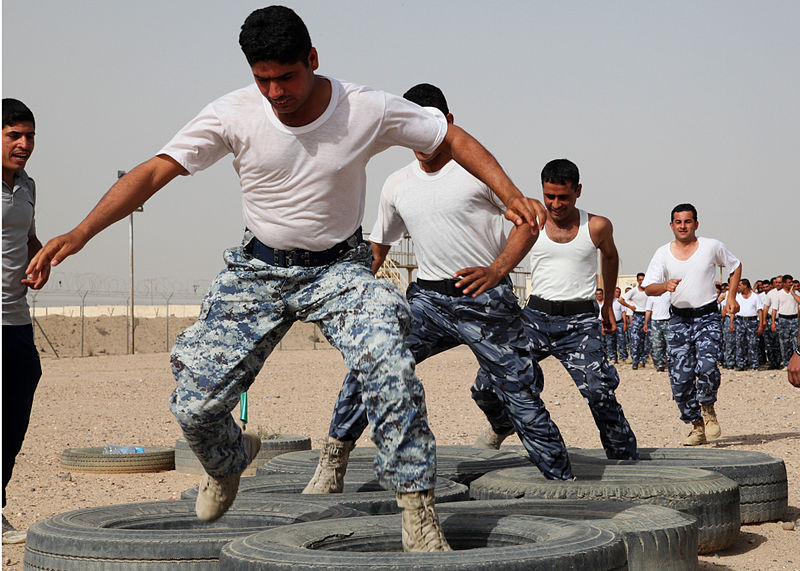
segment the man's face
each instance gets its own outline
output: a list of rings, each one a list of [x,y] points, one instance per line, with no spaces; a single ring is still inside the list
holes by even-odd
[[[598,289],[595,294],[597,302],[603,302],[604,298],[603,291]]]
[[[34,149],[35,132],[33,123],[26,121],[2,127],[2,166],[4,171],[10,171],[14,173],[23,170]]]
[[[299,112],[301,113],[313,90],[315,78],[314,72],[318,67],[317,51],[312,47],[307,62],[298,61],[292,64],[283,64],[275,61],[257,62],[251,68],[258,87],[262,94],[269,102],[276,114],[290,119]]]
[[[793,288],[795,291],[800,290],[800,280],[794,280],[793,284]]]
[[[644,279],[644,276],[640,275],[637,275],[636,279],[639,286],[641,286],[642,283]]]
[[[691,211],[675,212],[670,225],[676,240],[680,242],[690,242],[695,240],[695,234],[699,224],[694,219],[694,217]]]
[[[782,280],[782,278],[774,278],[772,284],[774,289],[782,289],[783,285]]]
[[[745,293],[746,292],[746,288],[744,283],[740,282],[737,287],[737,292],[741,293]]]
[[[616,289],[615,287],[615,297],[617,297],[617,298],[621,296],[621,290],[618,286]]]
[[[577,189],[574,189],[571,184],[561,185],[545,182],[543,185],[543,192],[544,204],[548,211],[548,215],[556,222],[568,219],[574,212],[576,202],[581,193],[582,185],[578,185]]]

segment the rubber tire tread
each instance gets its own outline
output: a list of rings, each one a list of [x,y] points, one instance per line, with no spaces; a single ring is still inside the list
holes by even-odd
[[[528,516],[510,516],[500,519],[493,515],[481,514],[444,514],[439,518],[444,532],[455,551],[434,553],[401,553],[401,515],[396,515],[340,520],[332,524],[323,522],[285,526],[239,539],[225,546],[220,556],[220,567],[232,571],[248,570],[365,569],[488,570],[495,571],[532,569],[554,571],[581,569],[627,569],[625,549],[621,539],[613,533],[566,520]],[[493,547],[472,549],[476,541],[480,544],[487,542]]]
[[[62,453],[59,466],[64,470],[76,472],[111,473],[141,473],[174,470],[175,460],[175,453],[174,448],[157,446],[145,446],[143,453],[119,454],[103,454],[104,447],[75,448],[65,449]]]
[[[345,484],[343,493],[331,494],[300,494],[307,484],[310,476],[298,474],[268,474],[261,476],[241,478],[238,494],[233,506],[237,506],[237,502],[255,497],[260,498],[300,498],[325,506],[342,506],[372,515],[399,513],[400,509],[397,505],[395,492],[383,489],[376,479],[368,475],[362,480],[349,479]],[[437,503],[453,501],[461,501],[469,499],[469,491],[466,486],[438,477],[435,483],[435,497]],[[192,488],[181,492],[181,499],[195,499],[197,495],[197,488]]]
[[[250,463],[242,474],[244,476],[252,476],[256,475],[258,467],[262,464],[279,455],[291,452],[311,449],[311,438],[299,435],[281,434],[280,438],[261,440],[261,448],[254,461]],[[184,473],[201,475],[205,473],[201,464],[185,439],[177,439],[175,446],[175,470]]]
[[[783,460],[758,452],[746,450],[731,450],[711,448],[639,448],[640,463],[665,466],[683,466],[716,471],[737,482],[740,488],[741,524],[747,524],[781,520],[785,517],[788,507],[788,488],[786,467]],[[606,459],[604,449],[590,449],[568,448],[572,462],[598,462],[606,464],[629,464],[633,462]]]
[[[499,451],[476,448],[469,446],[446,445],[437,447],[437,477],[447,479],[467,485],[479,477],[494,470],[531,465],[530,459],[513,451]],[[313,475],[319,460],[319,451],[288,453],[272,459],[257,470],[257,475],[272,473],[299,473]],[[350,454],[347,473],[356,472],[360,475],[367,471],[374,473],[374,461],[377,451],[374,446],[355,447]]]
[[[661,505],[695,517],[698,524],[698,552],[702,554],[724,549],[736,543],[740,529],[739,487],[737,483],[716,472],[690,468],[643,465],[611,465],[574,463],[572,467],[577,481],[546,480],[535,467],[500,470],[488,474],[470,484],[470,496],[474,499],[511,499],[516,498],[609,500],[616,499]]]
[[[57,515],[35,523],[28,530],[24,563],[26,569],[84,571],[143,569],[151,571],[176,569],[217,570],[219,553],[223,546],[232,540],[277,526],[329,518],[364,516],[362,512],[336,506],[326,507],[299,499],[249,499],[230,510],[212,525],[198,520],[195,514],[193,501],[165,501],[114,505],[81,509]]]
[[[578,521],[588,525],[616,533],[621,536],[626,547],[628,567],[630,571],[668,570],[679,571],[690,571],[698,568],[697,543],[697,523],[695,518],[672,509],[657,505],[614,500],[597,501],[593,500],[552,500],[519,499],[515,500],[479,500],[445,503],[437,506],[437,513],[485,513],[499,515],[533,515]]]

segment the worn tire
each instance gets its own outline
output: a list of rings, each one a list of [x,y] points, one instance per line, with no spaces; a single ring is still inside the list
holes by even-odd
[[[311,450],[311,439],[305,436],[282,434],[277,438],[261,440],[261,447],[254,461],[250,463],[243,473],[243,476],[256,476],[258,466],[281,454],[289,452],[307,450]],[[185,439],[177,439],[175,447],[175,470],[183,473],[196,474],[200,475],[206,473]]]
[[[174,449],[169,447],[149,447],[144,447],[144,452],[127,454],[103,454],[104,447],[77,448],[65,449],[62,453],[60,463],[61,468],[73,472],[120,473],[135,473],[164,471],[174,469],[174,462],[175,456]]]
[[[781,520],[785,515],[788,508],[788,489],[786,469],[783,460],[758,452],[743,450],[732,450],[713,448],[639,448],[640,463],[663,466],[681,466],[711,470],[722,474],[738,483],[740,488],[741,523],[746,524]],[[595,462],[606,464],[628,464],[635,463],[630,461],[608,460],[603,449],[588,449],[570,448],[569,452],[571,460],[578,463]]]
[[[375,569],[522,570],[627,569],[625,550],[620,538],[611,532],[564,520],[531,516],[509,516],[499,519],[495,515],[445,514],[440,517],[443,530],[454,551],[442,553],[403,553],[401,539],[401,517],[397,515],[344,519],[331,525],[320,522],[294,525],[255,534],[232,542],[225,546],[220,556],[220,566],[228,571],[277,569],[294,571],[308,569]]]
[[[395,492],[383,489],[376,479],[368,477],[361,480],[351,478],[345,483],[344,492],[336,494],[300,494],[308,482],[309,476],[298,474],[269,474],[261,476],[241,478],[238,494],[233,506],[237,506],[237,502],[251,499],[255,497],[267,499],[274,497],[279,498],[293,497],[302,499],[323,506],[339,506],[351,508],[371,515],[397,513],[399,509],[396,503]],[[437,478],[435,492],[436,502],[461,501],[469,498],[469,491],[466,486],[441,478]],[[181,496],[184,500],[197,498],[197,487],[183,491]]]
[[[585,500],[547,500],[523,499],[519,500],[481,500],[445,503],[437,506],[438,514],[457,513],[508,515],[535,515],[577,521],[621,535],[626,548],[629,571],[669,569],[675,571],[688,571],[698,568],[697,544],[697,524],[693,517],[663,506],[614,500],[601,501]]]
[[[470,496],[476,499],[522,498],[531,499],[585,499],[596,500],[619,499],[665,506],[695,517],[698,524],[698,553],[707,553],[727,548],[737,540],[740,527],[739,484],[717,473],[699,469],[643,465],[628,465],[624,466],[574,463],[572,467],[577,481],[546,480],[535,467],[507,469],[489,473],[470,484]]]
[[[531,462],[527,457],[514,452],[489,450],[464,446],[437,446],[437,477],[443,478],[467,485],[472,481],[489,472],[499,469],[526,466],[530,466]],[[312,475],[318,463],[320,451],[291,452],[272,459],[258,469],[257,474],[278,473],[299,473]],[[351,471],[363,477],[365,473],[374,473],[374,459],[377,452],[375,446],[356,447],[351,453],[345,480]]]
[[[34,523],[28,531],[24,560],[25,570],[49,570],[99,571],[136,569],[159,570],[217,570],[219,553],[222,547],[232,540],[276,526],[328,518],[362,516],[362,512],[340,507],[324,508],[301,499],[273,500],[250,500],[240,503],[214,523],[206,523],[196,518],[192,501],[166,501],[115,505],[82,509],[62,514]]]

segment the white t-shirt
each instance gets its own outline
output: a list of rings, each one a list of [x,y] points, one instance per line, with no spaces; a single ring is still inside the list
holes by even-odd
[[[646,311],[652,311],[650,318],[652,320],[666,320],[670,318],[671,295],[668,291],[659,296],[648,296],[647,300]]]
[[[617,322],[622,320],[623,312],[625,308],[619,302],[618,298],[615,298],[612,304],[612,309],[614,314],[614,318]]]
[[[736,293],[736,300],[740,307],[739,312],[735,315],[738,317],[755,317],[758,315],[758,311],[763,309],[763,304],[758,294],[751,292],[750,296],[746,298],[740,293]]]
[[[597,285],[597,247],[593,242],[590,234],[588,221],[589,217],[587,212],[579,209],[579,227],[576,236],[568,243],[558,243],[551,240],[545,230],[540,232],[537,240],[530,252],[531,280],[531,294],[546,300],[561,301],[593,300]]]
[[[331,99],[327,108],[319,118],[304,127],[290,127],[282,124],[255,84],[232,92],[209,104],[158,152],[173,158],[191,174],[209,167],[228,153],[233,153],[233,165],[239,175],[245,224],[262,243],[274,248],[322,251],[348,238],[362,223],[366,192],[366,164],[371,157],[391,146],[398,145],[426,153],[434,151],[443,140],[447,130],[447,121],[440,112],[434,113],[397,96],[329,78],[331,85]]]
[[[436,173],[424,173],[416,160],[389,176],[383,186],[377,218],[370,237],[373,242],[386,245],[399,241],[406,232],[411,236],[418,265],[418,278],[426,280],[452,279],[457,271],[467,267],[491,265],[506,245],[504,230],[504,205],[488,187],[452,160]]]
[[[648,298],[647,294],[636,286],[622,296],[625,301],[635,306],[637,312],[642,312],[646,311],[647,298]]]
[[[670,251],[670,242],[659,248],[655,253],[649,264],[642,286],[665,282],[671,279],[682,279],[672,295],[672,305],[679,308],[698,308],[718,300],[715,284],[717,266],[725,266],[730,274],[741,264],[722,242],[713,238],[697,237],[699,243],[697,249],[688,260],[677,260]]]
[[[775,296],[776,303],[772,306],[772,310],[777,310],[777,315],[792,316],[797,316],[798,312],[798,304],[790,292],[787,292],[782,289]]]
[[[761,292],[757,294],[762,303],[762,305],[765,309],[768,305],[768,298],[767,293]]]

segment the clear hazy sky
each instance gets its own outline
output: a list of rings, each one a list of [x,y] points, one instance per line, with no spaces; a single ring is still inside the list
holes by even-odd
[[[755,279],[781,272],[799,274],[798,233],[800,142],[800,77],[798,73],[800,2],[712,0],[700,2],[618,1],[530,2],[320,0],[287,2],[305,21],[320,55],[320,73],[398,93],[421,81],[442,87],[458,123],[487,145],[525,194],[541,199],[540,169],[550,158],[567,157],[579,164],[584,189],[578,206],[612,219],[624,273],[642,272],[655,249],[672,238],[668,225],[669,209],[681,202],[693,202],[699,210],[700,234],[722,239],[743,262],[745,276]],[[27,169],[38,186],[37,227],[42,241],[75,227],[114,181],[118,169],[126,170],[149,158],[208,102],[253,80],[238,46],[239,27],[248,14],[265,3],[240,0],[105,0],[4,0],[2,4],[2,93],[26,101],[37,117],[37,145]],[[137,282],[148,280],[207,283],[221,267],[221,250],[239,242],[242,226],[238,184],[229,156],[205,172],[176,180],[153,197],[135,217]],[[53,274],[98,274],[124,282],[128,274],[128,226],[125,220],[106,230]],[[413,158],[409,150],[393,149],[373,158],[369,171],[365,232],[372,228],[383,178]]]

